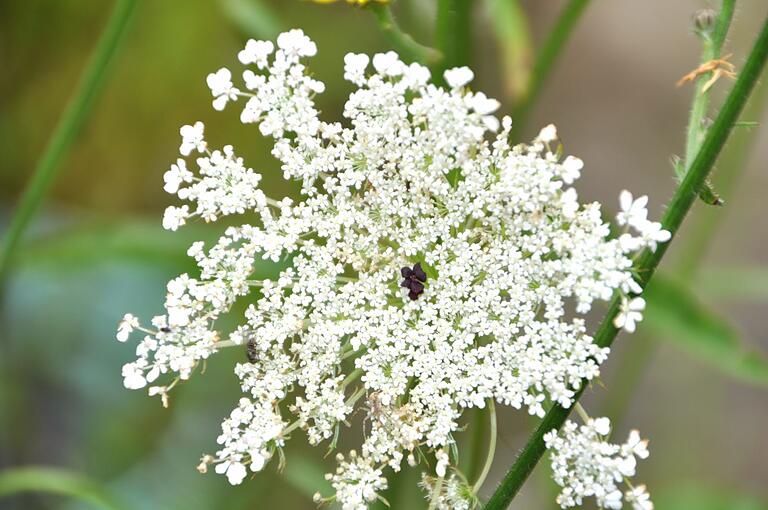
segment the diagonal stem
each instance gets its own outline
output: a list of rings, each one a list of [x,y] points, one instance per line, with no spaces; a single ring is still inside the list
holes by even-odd
[[[63,159],[87,120],[95,100],[102,89],[114,56],[124,37],[129,22],[137,4],[137,0],[118,0],[76,89],[44,150],[42,155],[11,219],[0,248],[0,286],[3,281],[9,268],[13,254],[30,222],[51,186]]]
[[[768,59],[768,16],[740,75],[730,92],[716,120],[707,135],[696,157],[674,195],[662,220],[663,226],[675,236],[720,153]],[[508,506],[538,462],[545,451],[543,436],[549,431],[560,428],[566,420],[573,407],[566,409],[556,404],[545,416],[484,508],[488,510],[502,510]],[[636,266],[640,285],[645,287],[668,249],[670,242],[659,246],[655,252],[646,251],[640,258]],[[607,314],[597,331],[594,342],[601,347],[610,346],[619,332],[612,322],[619,311],[620,300],[615,297]],[[575,395],[575,402],[579,399],[588,382],[583,380],[581,390]]]

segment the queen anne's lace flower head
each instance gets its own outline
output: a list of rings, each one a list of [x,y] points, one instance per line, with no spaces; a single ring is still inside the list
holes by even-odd
[[[594,497],[598,507],[609,509],[622,509],[622,499],[633,506],[634,510],[652,510],[653,506],[644,486],[632,487],[627,479],[635,475],[637,460],[648,458],[647,441],[641,440],[639,434],[636,430],[631,431],[627,442],[621,445],[609,443],[606,439],[610,433],[610,421],[606,418],[597,418],[579,426],[568,420],[560,432],[553,430],[544,436],[546,446],[551,452],[554,481],[563,488],[557,499],[558,503],[563,509],[581,505],[584,498]],[[627,487],[623,494],[620,486],[626,483]]]
[[[226,67],[207,77],[216,109],[240,102],[242,122],[256,124],[263,135],[274,139],[273,156],[280,162],[284,178],[301,182],[301,199],[269,199],[259,188],[261,176],[246,165],[231,146],[209,149],[201,122],[182,127],[181,155],[198,157],[177,160],[164,175],[165,189],[187,203],[167,208],[162,225],[172,231],[193,220],[214,221],[224,216],[243,215],[247,223],[229,228],[214,246],[194,243],[188,252],[201,269],[198,277],[183,274],[168,283],[165,312],[144,328],[131,315],[122,320],[117,337],[122,341],[135,329],[146,335],[136,348],[137,359],[123,367],[125,386],[138,389],[162,380],[148,390],[163,397],[221,348],[241,346],[250,361],[234,367],[245,395],[223,424],[217,455],[204,458],[201,470],[211,463],[234,484],[264,467],[296,427],[305,430],[312,445],[332,440],[357,408],[364,411],[365,436],[358,454],[349,456],[330,479],[344,508],[364,508],[386,487],[386,472],[400,470],[402,460],[432,459],[430,471],[443,479],[443,507],[467,498],[459,488],[452,448],[463,410],[484,406],[489,399],[542,416],[546,400],[568,407],[584,382],[595,378],[609,350],[596,345],[580,317],[565,312],[572,304],[579,315],[618,292],[629,299],[622,326],[629,330],[641,318],[630,294],[640,293],[631,270],[636,251],[664,241],[664,231],[640,221],[642,204],[623,207],[620,222],[637,230],[612,239],[598,203],[580,204],[573,185],[584,164],[572,155],[561,160],[555,127],[546,128],[531,145],[510,145],[511,120],[493,115],[500,103],[468,88],[474,74],[466,67],[446,71],[447,91],[429,83],[430,71],[419,64],[404,64],[395,53],[345,56],[344,77],[356,86],[344,107],[345,124],[321,121],[313,99],[325,86],[311,76],[303,61],[317,52],[315,44],[298,29],[279,35],[277,42],[249,41],[237,57],[251,67],[242,73],[244,87],[236,87]],[[216,321],[240,298],[250,301],[243,320],[233,332],[219,332]],[[254,263],[260,259],[291,261],[274,280],[254,280]]]

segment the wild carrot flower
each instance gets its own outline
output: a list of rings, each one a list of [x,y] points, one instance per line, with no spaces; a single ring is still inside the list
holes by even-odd
[[[542,416],[546,400],[568,407],[585,380],[595,379],[609,349],[596,346],[580,316],[618,292],[630,297],[640,291],[631,271],[634,253],[663,241],[664,231],[642,225],[638,233],[611,239],[598,203],[580,204],[574,187],[584,164],[572,155],[562,159],[553,126],[528,145],[510,145],[511,118],[493,115],[500,103],[469,87],[474,74],[466,67],[446,71],[447,90],[431,84],[429,70],[418,64],[406,64],[394,53],[346,56],[344,75],[355,87],[344,107],[345,123],[322,121],[313,98],[325,89],[304,63],[318,48],[300,29],[279,35],[277,42],[249,41],[237,57],[250,67],[242,72],[243,86],[233,84],[233,73],[225,67],[207,77],[215,110],[239,104],[243,121],[274,140],[272,154],[281,164],[283,177],[301,182],[301,199],[270,199],[259,188],[261,175],[246,165],[232,146],[209,148],[201,122],[182,127],[181,156],[164,175],[165,189],[186,203],[167,208],[162,225],[172,231],[191,221],[214,221],[224,216],[242,215],[244,224],[228,228],[214,246],[194,243],[187,252],[199,264],[199,277],[184,274],[168,282],[165,311],[144,328],[129,315],[120,325],[118,340],[138,329],[145,335],[136,348],[137,359],[122,368],[126,386],[164,396],[221,349],[240,346],[245,360],[233,368],[245,394],[222,426],[218,453],[203,459],[235,484],[266,465],[297,427],[305,430],[312,445],[332,441],[357,409],[365,413],[365,431],[359,453],[340,458],[339,472],[329,477],[343,508],[365,508],[387,485],[387,474],[401,470],[402,460],[435,459],[429,471],[441,479],[439,501],[470,501],[451,453],[463,411],[495,401]],[[244,318],[233,332],[217,330],[218,319],[238,300],[249,302]],[[254,280],[254,264],[263,259],[291,262],[274,280]],[[623,211],[620,221],[637,228],[638,208]],[[640,318],[630,305],[623,326],[630,330]]]
[[[635,475],[637,459],[644,459],[648,457],[647,442],[640,439],[639,433],[635,430],[631,432],[626,443],[619,445],[610,443],[606,440],[610,432],[610,421],[606,418],[588,419],[586,424],[579,426],[571,421],[566,422],[561,431],[551,431],[544,436],[546,446],[550,451],[555,482],[563,488],[557,499],[558,504],[564,509],[582,504],[584,498],[594,497],[598,507],[609,509],[622,509],[622,500],[632,504],[635,510],[652,510],[653,506],[644,486],[633,487],[627,479]],[[628,486],[623,494],[619,488],[624,482]]]

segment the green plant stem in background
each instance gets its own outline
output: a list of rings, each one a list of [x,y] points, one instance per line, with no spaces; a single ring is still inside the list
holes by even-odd
[[[529,114],[542,92],[543,87],[578,22],[589,4],[590,0],[570,0],[563,10],[539,51],[533,67],[528,91],[515,110],[513,132],[515,139],[521,135],[526,123]]]
[[[663,226],[675,236],[720,153],[768,59],[768,16],[739,77],[734,85],[688,172],[678,187],[662,220]],[[543,436],[549,431],[560,428],[568,417],[573,407],[566,409],[556,404],[544,417],[484,508],[488,510],[501,510],[508,506],[540,459],[545,451]],[[655,252],[645,251],[636,264],[639,282],[642,287],[646,286],[672,241],[659,246]],[[613,301],[595,336],[595,343],[601,347],[610,346],[619,332],[613,322],[620,308],[620,300],[617,296]],[[587,384],[585,380],[574,401],[579,399]]]
[[[29,182],[10,221],[0,247],[0,286],[5,279],[14,253],[25,231],[52,184],[63,159],[72,145],[89,115],[96,98],[102,89],[114,56],[124,37],[128,23],[134,13],[138,0],[118,0],[91,58],[86,67],[74,94],[66,108],[40,158]]]
[[[497,444],[497,421],[494,398],[488,400],[488,409],[490,429],[487,456],[482,471],[477,480],[473,486],[473,491],[475,494],[479,491],[488,475],[492,466]]]
[[[639,384],[646,367],[650,362],[659,346],[659,340],[648,336],[630,344],[617,369],[613,387],[603,406],[602,415],[610,417],[617,425],[625,413],[635,387]],[[685,241],[678,252],[674,272],[682,284],[690,285],[698,273],[716,229],[726,212],[721,208],[708,208],[703,210],[690,222]],[[749,153],[755,138],[755,132],[744,135],[733,135],[717,165],[726,170],[716,184],[725,196],[730,196],[746,165]],[[735,0],[723,0],[713,33],[704,41],[705,47],[702,62],[719,56],[732,20]],[[693,103],[686,142],[686,157],[688,162],[695,157],[696,151],[692,151],[693,145],[698,150],[706,130],[701,128],[707,107],[702,108],[701,95],[695,95]],[[764,82],[757,85],[744,112],[745,118],[757,118],[763,112],[768,96],[768,87]],[[694,129],[695,124],[700,129]]]
[[[99,484],[79,474],[64,469],[41,467],[24,467],[0,471],[0,501],[5,497],[24,492],[40,492],[56,494],[71,497],[105,510],[116,510],[120,507],[115,503],[114,498],[107,493]]]
[[[532,43],[527,15],[519,0],[486,0],[486,6],[501,55],[505,94],[515,103],[522,99],[529,91],[532,55]]]
[[[699,281],[729,281],[733,288],[743,289],[739,296],[750,295],[749,281],[754,289],[767,288],[756,275],[753,268],[721,276],[700,278],[703,261],[714,238],[713,234],[725,217],[727,209],[707,207],[699,210],[697,215],[689,221],[685,240],[677,251],[673,272],[681,284],[690,286]],[[658,339],[647,335],[630,343],[619,362],[611,389],[603,405],[602,415],[611,417],[615,425],[619,424],[630,402],[632,393],[641,380],[647,364],[651,362],[660,344]],[[735,186],[745,169],[757,132],[733,134],[718,163],[718,167],[724,170],[717,182],[718,189],[727,197],[731,196]],[[764,111],[768,97],[768,82],[763,81],[757,85],[748,104],[745,108],[743,116],[747,118],[756,118]],[[703,292],[721,299],[729,299],[729,291],[716,285],[712,288],[703,288]],[[750,292],[756,298],[766,293]]]
[[[704,125],[709,103],[709,90],[705,91],[703,89],[709,78],[708,73],[699,77],[696,81],[696,88],[687,131],[685,159],[686,169],[692,163],[704,139],[706,129]],[[723,0],[712,32],[703,31],[701,35],[703,43],[703,49],[700,63],[703,64],[720,57],[724,43],[732,21],[736,0]]]
[[[683,165],[676,165],[675,167],[678,178],[682,178],[689,168],[703,141],[706,134],[706,118],[708,113],[710,92],[705,88],[710,78],[710,73],[704,73],[695,82],[695,91],[687,130],[685,160]],[[720,58],[722,50],[734,13],[736,0],[723,0],[713,28],[704,27],[700,30],[703,46],[700,64],[704,64],[714,59]],[[700,192],[701,199],[706,203],[712,205],[722,205],[722,201],[716,193],[708,181]]]
[[[368,6],[375,16],[381,29],[386,36],[393,47],[401,56],[410,61],[416,61],[426,65],[431,65],[436,63],[440,60],[441,56],[440,52],[434,49],[419,43],[409,34],[403,31],[397,23],[393,15],[391,8],[389,4],[372,3]]]
[[[685,280],[690,281],[698,273],[712,239],[712,233],[719,225],[726,215],[726,209],[714,208],[705,208],[696,216],[688,230],[686,241],[681,247],[677,255],[677,264],[676,273]],[[757,137],[758,129],[754,128],[740,128],[753,130],[749,132],[734,135],[718,164],[721,169],[720,178],[716,180],[717,187],[725,197],[732,196],[739,181],[746,168],[748,159]],[[751,120],[759,120],[768,105],[768,84],[765,80],[758,84],[744,112],[744,118]]]
[[[433,68],[433,79],[440,84],[444,84],[443,72],[447,69],[462,66],[469,65],[472,51],[471,38],[471,10],[473,6],[473,0],[437,0],[437,13],[435,31],[435,44],[442,57]]]

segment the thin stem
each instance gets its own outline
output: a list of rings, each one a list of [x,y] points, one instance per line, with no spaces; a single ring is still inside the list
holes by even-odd
[[[357,379],[363,372],[363,370],[358,368],[354,370],[342,381],[340,385],[342,388],[346,388],[349,384]]]
[[[544,85],[567,43],[576,25],[585,11],[585,10],[591,0],[570,0],[560,15],[538,53],[532,71],[528,92],[517,107],[514,118],[515,125],[513,129],[513,133],[517,138],[524,127],[531,110],[540,96]]]
[[[423,45],[415,40],[411,35],[403,31],[395,19],[389,4],[373,3],[368,6],[375,16],[381,29],[388,38],[395,50],[408,60],[415,61],[428,65],[436,63],[441,57],[440,52],[430,47]]]
[[[473,479],[480,472],[483,458],[482,446],[484,442],[485,431],[483,425],[484,409],[474,407],[468,424],[468,429],[471,434],[468,445],[469,449],[463,449],[463,458],[467,458],[467,466],[464,472],[469,479]]]
[[[703,141],[706,130],[705,123],[709,102],[709,90],[703,90],[708,78],[708,74],[699,77],[696,81],[696,87],[687,129],[685,163],[686,168],[692,163]],[[701,33],[703,44],[701,59],[700,63],[703,64],[720,57],[725,39],[733,17],[736,0],[723,0],[714,28],[711,33],[705,31]]]
[[[709,79],[709,73],[705,73],[696,80],[694,96],[687,131],[684,166],[677,169],[680,178],[685,174],[693,161],[703,141],[707,131],[706,122],[709,107],[710,91],[705,88]],[[714,28],[710,30],[705,29],[700,33],[703,43],[703,48],[700,63],[704,64],[714,59],[720,58],[722,50],[734,13],[736,0],[723,0]],[[722,203],[707,182],[701,194],[702,200],[712,205],[721,205]]]
[[[583,407],[579,402],[574,403],[574,407],[577,412],[585,425],[589,423],[590,419],[589,415]]]
[[[608,416],[617,424],[626,411],[631,394],[641,379],[646,367],[651,361],[660,344],[656,339],[648,337],[632,343],[620,362],[614,386],[603,406],[603,415]],[[700,212],[709,220],[703,224],[701,214],[689,227],[689,233],[681,248],[686,255],[677,261],[675,273],[684,283],[690,283],[704,258],[706,245],[710,242],[717,220],[722,216],[723,210]],[[708,109],[709,97],[708,91],[703,90],[706,79],[701,78],[697,81],[687,131],[684,165],[676,165],[675,169],[681,178],[696,155],[706,134],[705,118]],[[713,28],[704,28],[700,34],[703,41],[701,64],[719,57],[732,20],[736,0],[723,0]],[[734,165],[724,165],[735,167],[725,174],[726,179],[719,188],[727,195],[733,181],[739,174],[738,169],[743,166],[743,160]],[[707,189],[700,195],[705,202],[711,204],[717,204],[719,199],[707,181]],[[719,163],[721,167],[734,156],[732,140]],[[744,115],[754,109],[757,102],[754,96],[759,96],[757,89]],[[739,159],[748,152],[744,146],[735,156]],[[708,212],[717,212],[713,218]]]
[[[428,510],[435,510],[439,503],[440,493],[441,495],[444,476],[440,476],[437,480],[434,487]]]
[[[675,236],[714,164],[764,67],[768,54],[768,16],[745,64],[745,65],[684,179],[678,187],[662,220],[663,226]],[[543,436],[548,432],[560,428],[568,417],[573,407],[566,409],[556,404],[545,416],[485,507],[486,510],[500,510],[506,508],[517,493],[545,451]],[[620,308],[620,300],[617,296],[613,301],[605,318],[596,332],[595,343],[601,347],[611,346],[619,331],[612,323]],[[659,246],[655,252],[648,251],[640,259],[637,266],[639,283],[645,287],[668,249],[670,242]],[[574,397],[574,402],[579,399],[589,381],[583,381],[581,388]]]
[[[0,285],[4,281],[14,252],[22,238],[23,234],[51,186],[63,160],[88,118],[93,105],[102,89],[115,55],[123,39],[129,22],[137,4],[137,0],[118,0],[105,28],[81,77],[78,85],[43,152],[41,157],[12,217],[0,248]]]
[[[691,281],[698,272],[704,260],[708,249],[712,242],[712,234],[719,226],[727,214],[727,209],[713,208],[706,208],[701,210],[691,223],[686,236],[686,242],[677,253],[675,272],[684,280]],[[760,130],[754,129],[747,133],[739,132],[733,136],[718,163],[721,177],[716,182],[719,191],[727,198],[733,195],[736,186],[746,169],[749,157]],[[763,113],[768,102],[768,83],[764,80],[756,86],[748,104],[745,108],[743,117],[749,119],[759,119]]]
[[[438,83],[444,83],[443,72],[448,69],[456,67],[468,65],[470,61],[472,39],[471,34],[471,11],[474,0],[438,0],[435,35],[436,46],[442,55],[442,59],[433,66],[433,78]]]
[[[485,481],[490,471],[495,454],[497,441],[497,422],[494,398],[490,398],[488,407],[489,411],[490,435],[487,456],[482,470],[477,480],[473,486],[473,491],[476,495]]]

